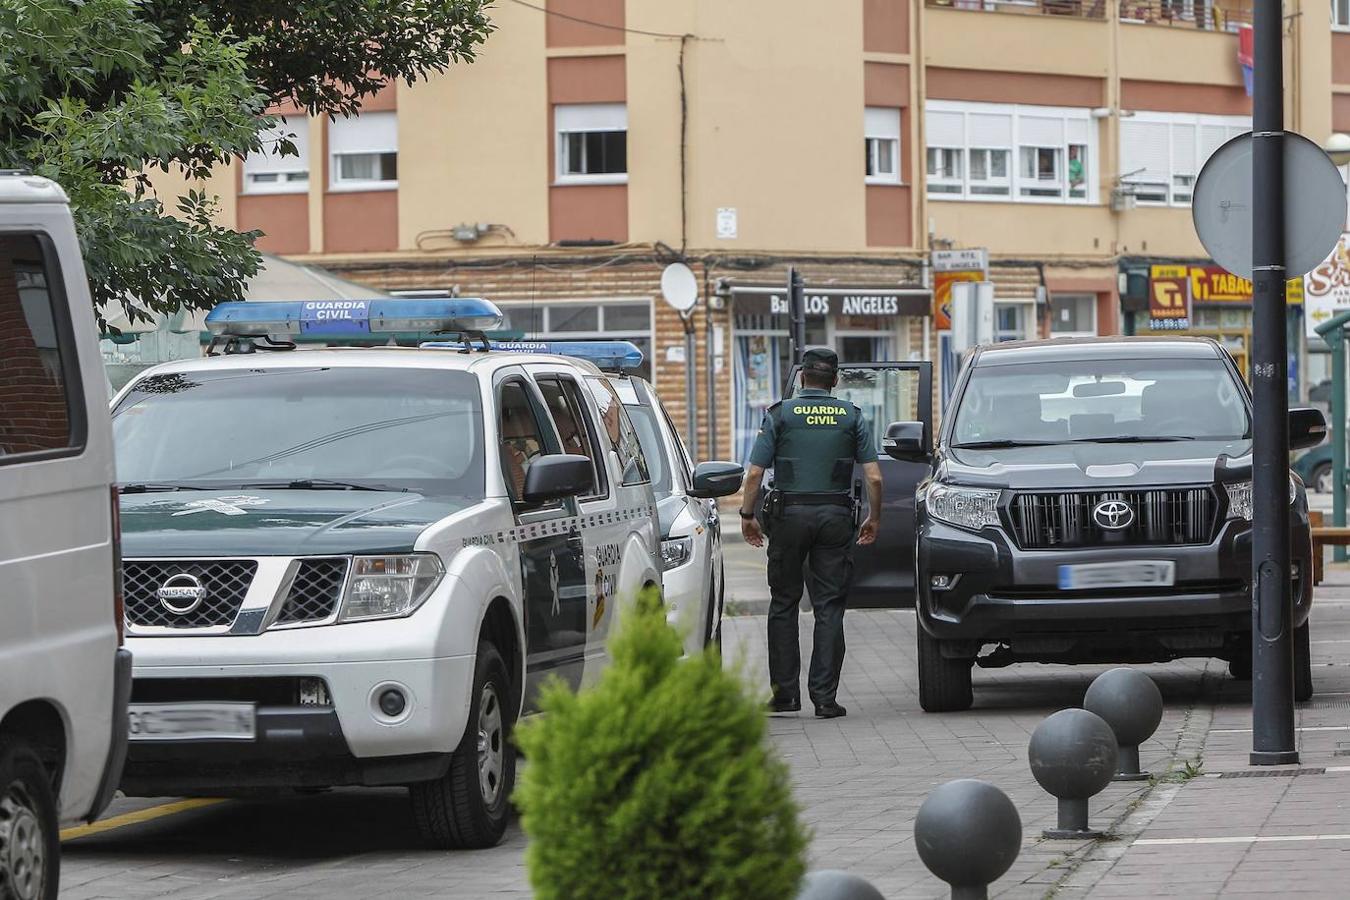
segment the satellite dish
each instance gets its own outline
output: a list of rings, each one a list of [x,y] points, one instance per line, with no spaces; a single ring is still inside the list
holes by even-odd
[[[1296,133],[1285,132],[1283,149],[1284,177],[1285,261],[1287,277],[1298,277],[1317,267],[1336,247],[1346,222],[1347,199],[1345,185],[1329,156],[1313,142]],[[1194,188],[1192,206],[1193,220],[1200,240],[1213,259],[1231,273],[1250,279],[1252,272],[1252,198],[1252,134],[1247,132],[1226,142],[1209,159],[1202,168]]]
[[[683,315],[688,313],[697,303],[699,291],[696,276],[690,267],[683,263],[675,262],[666,266],[661,277],[661,289],[663,297],[668,304]]]

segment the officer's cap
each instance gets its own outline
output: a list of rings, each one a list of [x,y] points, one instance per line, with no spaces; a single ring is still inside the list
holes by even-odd
[[[821,347],[807,350],[803,353],[802,364],[803,368],[828,373],[835,373],[838,368],[838,356],[832,349]]]

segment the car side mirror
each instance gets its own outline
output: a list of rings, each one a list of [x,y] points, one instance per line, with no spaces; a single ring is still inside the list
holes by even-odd
[[[537,458],[530,464],[526,474],[522,500],[528,503],[541,503],[591,492],[594,486],[594,470],[590,459],[584,456],[569,454],[549,454]]]
[[[744,474],[744,467],[735,463],[723,461],[707,461],[696,465],[693,475],[692,489],[688,491],[689,496],[701,499],[708,499],[727,496],[738,492],[742,485]]]
[[[883,451],[893,459],[904,461],[925,461],[928,455],[924,443],[925,427],[923,422],[910,422],[894,422],[888,425],[882,444]]]
[[[1289,445],[1291,451],[1315,447],[1321,444],[1327,435],[1327,423],[1321,410],[1309,407],[1290,408],[1288,421]]]

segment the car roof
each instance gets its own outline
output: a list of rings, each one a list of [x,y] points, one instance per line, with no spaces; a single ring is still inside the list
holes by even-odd
[[[1053,360],[1074,361],[1098,359],[1146,359],[1163,358],[1214,359],[1221,358],[1222,352],[1218,344],[1210,338],[1185,336],[1112,337],[1074,338],[1013,342],[981,347],[972,362],[974,366],[1010,365]]]
[[[620,372],[604,371],[605,375],[614,388],[622,403],[629,406],[638,405],[645,405],[642,394],[636,387],[636,383],[640,382],[647,387],[649,395],[655,394],[649,383],[640,377]]]
[[[527,364],[563,365],[590,374],[601,374],[599,369],[587,361],[558,355],[484,351],[462,352],[456,349],[387,347],[371,348],[346,347],[272,351],[258,350],[252,353],[191,358],[161,364],[140,374],[168,374],[179,372],[254,369],[305,368],[328,367],[429,369],[466,371],[476,375],[488,375],[502,368]]]

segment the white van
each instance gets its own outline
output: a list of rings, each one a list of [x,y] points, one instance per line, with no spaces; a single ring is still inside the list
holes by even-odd
[[[42,900],[58,896],[60,822],[93,819],[106,807],[118,785],[126,748],[126,713],[131,681],[130,653],[121,647],[120,572],[107,392],[93,310],[67,200],[61,188],[46,179],[0,172],[0,897]]]

